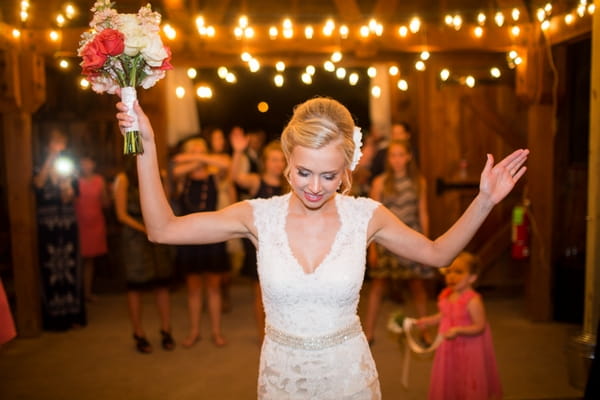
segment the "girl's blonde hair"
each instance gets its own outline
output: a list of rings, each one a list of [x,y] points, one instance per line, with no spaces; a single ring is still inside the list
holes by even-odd
[[[196,145],[202,145],[207,153],[208,151],[208,146],[206,141],[202,138],[198,137],[194,137],[189,139],[184,142],[182,150],[186,153],[190,152]]]
[[[406,164],[406,176],[413,182],[417,196],[420,196],[420,192],[421,176],[417,166],[412,155],[412,151],[410,143],[408,140],[392,140],[388,146],[388,151],[393,146],[402,146],[411,157],[410,161]],[[395,181],[394,172],[388,159],[386,159],[384,180],[383,185],[383,193],[389,195],[395,194]]]
[[[353,158],[355,146],[353,139],[354,121],[348,109],[337,101],[329,98],[319,97],[308,100],[296,106],[292,117],[283,131],[281,137],[282,149],[287,161],[285,175],[289,177],[289,162],[293,149],[298,146],[314,149],[319,149],[333,142],[337,141],[344,155],[345,163],[345,171],[342,178],[342,193],[347,193],[351,189],[352,179],[349,169]]]
[[[468,267],[470,275],[478,275],[480,271],[480,260],[476,255],[466,251],[462,251],[455,259],[461,261]]]

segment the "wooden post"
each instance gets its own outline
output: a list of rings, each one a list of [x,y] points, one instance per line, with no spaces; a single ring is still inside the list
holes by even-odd
[[[3,117],[4,144],[5,152],[4,157],[7,176],[7,195],[11,236],[11,249],[16,298],[16,316],[17,330],[20,337],[27,337],[35,336],[41,332],[40,313],[39,275],[37,257],[36,224],[36,215],[32,187],[32,137],[31,114],[25,112],[18,111],[10,113],[5,113]]]
[[[596,329],[600,316],[600,231],[600,182],[598,178],[600,174],[600,63],[600,19],[594,15],[593,21],[591,60],[591,83],[590,106],[589,149],[588,190],[588,210],[586,246],[585,298],[584,303],[584,320],[583,333],[589,335],[597,335]]]
[[[1,51],[2,65],[0,72],[5,83],[0,90],[0,113],[2,113],[4,144],[7,179],[7,193],[9,217],[11,233],[11,252],[16,295],[16,319],[18,334],[23,337],[37,336],[41,330],[41,312],[39,282],[39,272],[37,258],[37,235],[35,206],[32,188],[33,165],[32,156],[32,127],[31,114],[41,106],[45,100],[45,75],[43,58],[31,52],[10,49]]]

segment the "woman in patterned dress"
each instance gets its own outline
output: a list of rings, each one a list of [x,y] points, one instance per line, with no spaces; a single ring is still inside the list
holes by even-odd
[[[496,165],[490,154],[483,170],[479,195],[449,231],[434,241],[407,227],[385,207],[371,199],[350,197],[338,192],[350,190],[352,173],[360,158],[361,134],[348,110],[334,99],[314,98],[298,106],[282,134],[282,146],[288,162],[286,173],[291,189],[286,195],[240,202],[216,212],[198,213],[181,217],[174,216],[160,184],[154,136],[149,120],[137,102],[133,107],[137,115],[145,153],[137,158],[140,175],[142,204],[145,219],[148,223],[148,235],[154,241],[180,244],[213,243],[238,237],[250,238],[257,248],[258,270],[266,316],[266,327],[259,366],[258,395],[259,399],[381,399],[376,367],[357,315],[357,307],[364,271],[366,248],[371,242],[377,242],[397,254],[428,265],[445,266],[463,249],[495,205],[506,196],[524,173],[528,150],[517,150]],[[119,101],[117,118],[123,130],[131,126],[133,118],[127,115],[127,107]]]
[[[419,173],[413,160],[409,142],[405,140],[395,140],[390,143],[387,149],[387,163],[383,173],[374,179],[369,197],[385,205],[389,210],[405,224],[416,231],[428,237],[428,230],[429,220],[427,208],[426,183],[424,179]],[[418,316],[426,315],[427,294],[423,279],[430,279],[434,277],[434,269],[392,253],[380,246],[373,243],[370,247],[368,253],[369,266],[368,273],[371,279],[371,286],[369,294],[366,318],[365,334],[370,344],[374,341],[375,326],[380,307],[385,286],[390,280],[399,279],[408,280],[409,286]]]

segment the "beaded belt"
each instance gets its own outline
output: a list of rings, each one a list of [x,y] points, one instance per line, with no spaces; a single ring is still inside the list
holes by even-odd
[[[360,322],[357,320],[345,328],[327,335],[307,337],[291,335],[276,329],[269,325],[265,326],[265,333],[270,339],[279,344],[294,348],[308,350],[320,350],[338,345],[360,334],[362,330]]]

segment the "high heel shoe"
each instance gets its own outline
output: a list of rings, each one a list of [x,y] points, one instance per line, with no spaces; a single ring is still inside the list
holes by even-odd
[[[175,343],[171,334],[169,331],[160,330],[161,338],[162,336],[161,342],[162,348],[169,351],[173,350],[175,347]]]
[[[135,334],[134,333],[133,338],[134,338],[137,351],[143,354],[147,354],[152,353],[152,349],[153,350],[151,345],[148,341],[145,336],[139,336]]]

